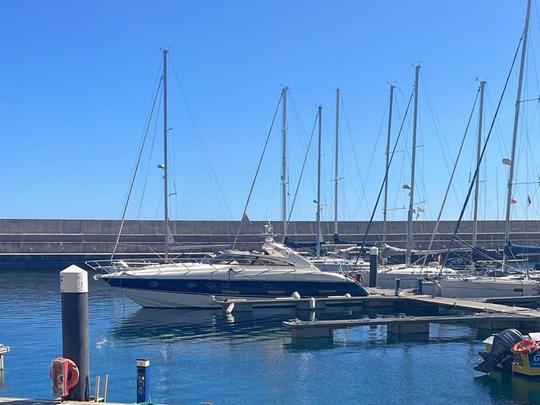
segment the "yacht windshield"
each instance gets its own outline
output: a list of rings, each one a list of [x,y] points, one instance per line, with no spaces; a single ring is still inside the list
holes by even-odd
[[[252,255],[242,254],[233,254],[226,252],[224,252],[211,259],[210,262],[213,264],[236,264],[247,265],[270,266],[291,266],[292,264],[285,260],[280,258],[276,258],[267,256]]]

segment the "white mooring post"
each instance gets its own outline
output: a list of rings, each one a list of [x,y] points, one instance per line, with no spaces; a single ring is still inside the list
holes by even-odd
[[[81,401],[89,401],[89,360],[88,337],[88,275],[86,271],[74,265],[72,265],[60,272],[61,305],[62,309],[62,333],[63,357],[70,359],[76,364],[80,374],[79,381],[71,390],[66,399]]]
[[[10,347],[2,344],[0,344],[0,374],[3,373],[4,369],[4,357],[3,359],[4,354],[9,352],[10,351]]]

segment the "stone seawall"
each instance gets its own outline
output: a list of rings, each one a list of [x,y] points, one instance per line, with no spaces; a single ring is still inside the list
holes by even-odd
[[[36,219],[1,219],[0,224],[0,259],[7,263],[36,263],[44,257],[63,257],[91,259],[107,257],[112,252],[120,225],[120,220],[58,220]],[[232,245],[239,227],[239,221],[171,221],[170,228],[176,242],[180,244],[195,244]],[[163,250],[163,221],[141,220],[139,221],[126,221],[124,227],[117,252],[126,255],[146,255]],[[478,245],[488,248],[502,248],[504,239],[504,221],[479,221]],[[513,221],[512,226],[512,240],[517,243],[540,244],[540,221]],[[252,248],[258,246],[265,232],[265,221],[250,221],[242,225],[237,244],[237,248]],[[288,227],[288,233],[293,240],[303,242],[314,241],[316,224],[311,221],[292,221]],[[341,240],[357,242],[362,240],[368,222],[343,221],[339,225]],[[416,249],[427,248],[434,227],[435,221],[418,221],[413,223],[413,231]],[[406,236],[406,221],[394,221],[387,224],[387,243],[399,247],[404,247]],[[453,234],[455,221],[442,221],[433,248],[445,248]],[[373,222],[367,241],[379,243],[382,239],[382,222]],[[466,221],[461,224],[458,239],[470,243],[473,223]],[[326,241],[333,241],[333,222],[322,222],[322,233]],[[274,233],[281,236],[283,230],[281,222],[272,222]]]

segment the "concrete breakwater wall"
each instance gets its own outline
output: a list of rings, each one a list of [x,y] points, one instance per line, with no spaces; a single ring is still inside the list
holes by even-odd
[[[27,266],[29,262],[35,264],[48,258],[58,262],[58,258],[72,262],[107,257],[112,252],[120,225],[120,220],[57,220],[35,219],[1,219],[0,224],[0,260],[9,266],[17,263]],[[234,241],[240,221],[193,221],[171,221],[170,228],[176,242],[180,244],[204,244],[229,245]],[[162,221],[144,220],[131,220],[125,222],[117,253],[127,255],[146,255],[162,251],[164,226]],[[504,234],[504,221],[479,221],[478,245],[488,248],[499,248],[503,246]],[[513,221],[512,226],[512,240],[518,243],[540,244],[540,221]],[[258,246],[264,235],[266,221],[250,221],[242,224],[237,246],[239,248],[250,248]],[[288,227],[289,236],[296,241],[314,241],[316,225],[314,221],[292,221]],[[343,221],[339,225],[341,239],[348,241],[362,241],[368,222]],[[417,221],[412,224],[416,249],[426,248],[429,242],[435,221]],[[387,243],[400,247],[404,247],[406,236],[406,221],[394,221],[387,224]],[[446,247],[452,235],[455,225],[455,221],[444,221],[440,224],[434,248]],[[470,243],[472,232],[472,222],[466,221],[461,224],[458,239]],[[368,242],[382,241],[382,222],[374,222],[371,227]],[[322,232],[326,241],[333,241],[333,222],[322,222]],[[272,222],[274,233],[281,235],[283,231],[281,222]]]

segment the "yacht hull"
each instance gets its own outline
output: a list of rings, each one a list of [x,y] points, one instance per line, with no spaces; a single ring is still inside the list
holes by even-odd
[[[220,307],[220,305],[216,303],[216,300],[221,300],[227,297],[214,296],[205,294],[193,294],[173,292],[168,292],[151,290],[131,289],[123,289],[123,293],[130,299],[142,307],[149,308],[196,308],[215,309]]]
[[[349,279],[340,282],[316,281],[296,281],[292,280],[280,281],[271,279],[258,281],[250,280],[235,281],[196,279],[174,279],[144,278],[140,277],[132,278],[109,276],[105,275],[101,278],[113,287],[121,288],[127,297],[143,307],[156,308],[218,308],[216,301],[222,301],[228,299],[267,299],[290,296],[295,292],[304,297],[314,297],[337,296],[348,294],[352,296],[364,296],[368,294],[361,284]]]

